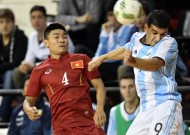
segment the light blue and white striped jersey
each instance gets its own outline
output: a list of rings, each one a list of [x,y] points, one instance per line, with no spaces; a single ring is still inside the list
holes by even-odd
[[[139,40],[147,33],[140,33],[136,32],[138,33],[134,33],[130,41],[125,45],[125,49],[129,49],[131,50],[134,57],[143,58],[143,59],[148,58],[158,57],[165,61],[165,65],[158,70],[156,71],[145,71],[135,68],[134,69],[135,76],[135,80],[137,91],[137,93],[140,98],[140,110],[143,111],[147,110],[156,106],[168,100],[175,100],[179,102],[181,102],[181,94],[177,92],[177,84],[175,80],[175,74],[176,64],[178,53],[178,46],[176,40],[168,35],[166,36],[162,39],[153,47],[149,45],[143,44]]]

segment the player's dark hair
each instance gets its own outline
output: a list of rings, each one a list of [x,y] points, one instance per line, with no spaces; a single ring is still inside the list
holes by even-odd
[[[133,72],[133,67],[129,66],[127,66],[124,73],[123,74],[119,79],[119,81],[122,79],[135,79],[134,70]]]
[[[170,26],[170,18],[166,11],[162,10],[154,10],[148,15],[147,20],[146,22],[149,28],[151,25],[152,24],[158,27],[159,28],[169,28]]]
[[[32,7],[30,11],[30,14],[35,11],[39,11],[46,17],[47,17],[46,10],[44,6],[36,5]]]
[[[120,77],[119,82],[119,87],[120,85],[121,80],[126,79],[135,79],[135,76],[133,70],[132,72],[128,72],[122,76]]]
[[[15,19],[13,11],[7,8],[4,8],[0,9],[0,18],[4,18],[9,19],[14,22],[15,22]]]
[[[126,73],[125,75],[121,76],[120,80],[125,79],[135,79],[134,73],[132,72],[130,73]]]
[[[60,29],[66,32],[67,33],[66,29],[65,28],[62,24],[58,23],[53,23],[48,26],[46,28],[44,32],[44,39],[48,39],[48,37],[51,31],[56,29]]]

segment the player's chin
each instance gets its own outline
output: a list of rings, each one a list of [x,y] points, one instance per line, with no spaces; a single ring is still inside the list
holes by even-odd
[[[68,51],[68,49],[60,49],[59,52],[60,55],[66,54]]]

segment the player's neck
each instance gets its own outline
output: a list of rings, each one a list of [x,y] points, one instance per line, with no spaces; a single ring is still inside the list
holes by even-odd
[[[58,59],[62,56],[61,55],[57,55],[51,54],[50,58],[53,59]]]
[[[134,113],[139,104],[139,98],[137,98],[139,97],[135,98],[135,100],[130,102],[125,102],[125,106],[124,104],[125,108],[125,111],[128,113]]]

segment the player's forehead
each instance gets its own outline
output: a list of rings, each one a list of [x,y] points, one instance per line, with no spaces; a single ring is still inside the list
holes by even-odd
[[[128,85],[134,84],[135,80],[130,78],[125,79],[127,78],[123,79],[121,79],[120,82],[120,86],[125,85],[127,86]]]
[[[49,35],[50,36],[58,35],[57,36],[63,35],[67,35],[67,34],[64,30],[60,29],[54,29],[56,30],[52,30]]]
[[[160,28],[153,24],[151,24],[150,28],[148,29],[150,29],[154,32],[156,32],[160,34],[167,34],[168,32],[168,28]]]

